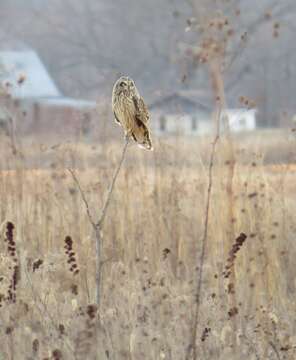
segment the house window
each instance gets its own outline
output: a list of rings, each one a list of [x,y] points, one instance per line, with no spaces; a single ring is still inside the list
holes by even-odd
[[[191,120],[191,129],[192,131],[196,131],[197,129],[197,120],[194,116]]]
[[[160,119],[160,130],[164,132],[166,129],[166,118],[163,116],[161,116]]]
[[[244,118],[240,118],[239,123],[240,126],[244,127],[246,124],[246,119]]]

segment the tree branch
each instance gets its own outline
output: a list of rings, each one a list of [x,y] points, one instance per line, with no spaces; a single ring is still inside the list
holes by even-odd
[[[122,153],[121,158],[117,167],[115,171],[106,197],[105,202],[102,208],[101,214],[96,225],[97,227],[101,227],[106,215],[107,210],[110,202],[112,193],[114,188],[115,183],[120,170],[126,153],[129,142],[129,138],[127,136],[123,149]]]
[[[271,340],[269,343],[269,344],[276,356],[277,360],[281,360],[280,354],[279,353],[275,345]]]
[[[192,340],[189,346],[188,353],[186,359],[188,360],[192,350],[193,350],[193,359],[196,360],[197,358],[197,349],[196,345],[197,335],[197,328],[199,320],[200,309],[201,297],[202,285],[204,265],[206,254],[206,247],[208,236],[208,227],[210,207],[213,179],[213,170],[216,147],[220,137],[218,130],[213,141],[211,151],[210,162],[208,170],[208,184],[205,214],[204,230],[202,238],[202,247],[201,254],[199,260],[199,271],[197,283],[196,302],[196,307],[193,322],[193,327]],[[220,118],[221,110],[219,110],[217,115],[216,115],[219,120]]]
[[[89,205],[85,195],[82,189],[78,179],[75,174],[73,170],[69,168],[67,170],[69,171],[72,176],[73,179],[76,184],[79,191],[82,199],[84,203],[86,210],[88,218],[93,227],[96,227],[95,221],[93,219],[92,215],[90,211]]]
[[[125,143],[122,152],[120,160],[117,167],[114,172],[112,180],[107,193],[105,201],[102,208],[101,213],[97,222],[95,222],[93,216],[90,211],[90,207],[83,190],[78,179],[73,170],[69,169],[68,170],[77,186],[86,209],[87,214],[89,221],[93,228],[95,233],[96,241],[96,302],[99,306],[100,300],[101,276],[101,271],[103,263],[101,259],[102,232],[102,228],[104,220],[106,216],[107,212],[111,199],[112,193],[114,189],[115,183],[123,163],[126,153],[129,142],[129,137],[126,137]]]

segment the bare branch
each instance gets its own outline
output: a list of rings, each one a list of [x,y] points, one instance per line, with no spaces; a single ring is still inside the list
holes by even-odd
[[[220,62],[210,62],[210,70],[213,86],[213,90],[216,95],[216,107],[214,116],[215,124],[215,136],[212,143],[210,156],[210,160],[208,168],[208,185],[206,199],[206,204],[204,216],[204,227],[201,242],[202,246],[200,255],[198,261],[198,275],[196,287],[195,312],[194,311],[192,334],[191,340],[186,355],[186,360],[189,360],[192,353],[192,359],[197,360],[197,330],[199,322],[200,308],[202,291],[202,287],[204,268],[208,238],[208,231],[210,208],[212,194],[213,180],[213,171],[216,149],[216,147],[220,138],[220,122],[222,110],[225,108],[225,102],[224,83],[222,77]]]
[[[275,345],[271,340],[269,343],[269,344],[272,349],[274,352],[276,356],[277,360],[281,360],[280,354],[279,353]]]
[[[78,188],[82,199],[85,205],[86,210],[87,214],[88,217],[90,222],[95,229],[96,225],[91,214],[88,202],[85,195],[83,190],[82,189],[79,181],[75,174],[75,173],[72,169],[68,168],[67,170],[69,171],[72,176],[72,177]]]
[[[98,221],[96,225],[97,227],[101,227],[106,215],[107,211],[111,198],[111,197],[116,180],[122,165],[126,152],[129,142],[129,137],[126,137],[125,145],[124,145],[122,153],[121,158],[117,167],[115,171],[106,197],[105,202],[102,209],[101,214]]]
[[[199,320],[201,297],[202,285],[204,265],[205,261],[206,253],[206,248],[208,236],[208,227],[210,207],[213,179],[213,170],[216,147],[220,137],[219,132],[219,124],[221,113],[221,108],[220,106],[216,113],[217,129],[215,137],[212,144],[209,167],[208,170],[208,184],[205,214],[204,230],[202,238],[202,247],[200,256],[199,261],[199,271],[197,283],[196,302],[195,315],[194,313],[193,326],[192,339],[189,347],[187,355],[186,360],[188,360],[192,350],[193,352],[193,359],[196,360],[197,358],[197,349],[196,345],[197,335],[197,329]]]
[[[68,170],[72,176],[73,179],[79,190],[82,199],[84,203],[89,221],[94,229],[96,241],[96,302],[99,306],[100,300],[101,276],[101,272],[104,262],[101,258],[102,232],[102,228],[103,224],[111,199],[112,194],[115,184],[117,178],[123,163],[129,142],[129,137],[127,137],[124,145],[119,163],[115,171],[110,185],[97,223],[94,220],[92,215],[90,211],[89,205],[84,192],[81,187],[80,183],[73,170],[69,169]]]

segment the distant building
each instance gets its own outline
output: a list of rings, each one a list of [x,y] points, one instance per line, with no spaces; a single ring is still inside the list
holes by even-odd
[[[209,100],[210,96],[206,94],[195,91],[182,91],[164,96],[158,96],[156,100],[150,103],[149,108],[151,115],[151,127],[155,133],[161,136],[178,134],[183,135],[203,135],[212,133],[214,128],[213,123],[213,106]],[[234,132],[249,131],[256,129],[256,109],[226,109],[221,115],[221,128],[223,131],[223,125],[227,118],[229,122],[230,130]]]
[[[210,118],[211,110],[210,106],[204,104],[198,101],[199,94],[187,91],[182,91],[164,96],[158,96],[156,100],[150,103],[149,108],[151,115],[151,124],[153,131],[159,135],[170,135],[177,134],[190,135],[205,134],[211,132],[211,123]]]
[[[250,109],[240,108],[236,109],[227,109],[221,113],[221,127],[223,128],[225,120],[226,121],[228,121],[230,130],[233,132],[251,131],[256,129],[256,109]]]
[[[51,78],[46,68],[39,57],[37,53],[31,50],[23,50],[19,51],[0,51],[0,79],[9,90],[9,92],[14,99],[33,99],[53,97],[60,97],[61,94],[54,82]],[[20,82],[21,77],[24,77],[24,81]]]
[[[33,107],[34,114],[33,117],[35,120],[34,126],[35,130],[40,131],[45,127],[45,124],[50,124],[51,130],[71,134],[79,132],[87,136],[90,132],[92,119],[95,115],[96,103],[93,101],[82,100],[64,97],[60,97],[58,98],[44,98],[34,102]]]
[[[64,133],[71,134],[81,131],[87,134],[89,129],[92,115],[92,111],[96,106],[95,102],[69,98],[63,96],[55,84],[41,60],[36,52],[31,50],[21,50],[17,51],[0,51],[0,80],[4,88],[10,96],[6,100],[5,105],[2,100],[2,106],[0,122],[2,121],[2,127],[5,120],[13,117],[19,120],[17,126],[20,129],[25,132],[44,133]],[[6,115],[15,113],[12,117]]]

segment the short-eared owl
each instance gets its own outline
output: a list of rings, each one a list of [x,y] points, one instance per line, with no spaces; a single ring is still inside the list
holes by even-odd
[[[112,96],[112,106],[116,122],[123,127],[126,136],[132,136],[139,146],[149,150],[153,150],[149,129],[149,113],[143,99],[139,94],[134,82],[130,77],[122,76],[114,84]]]

